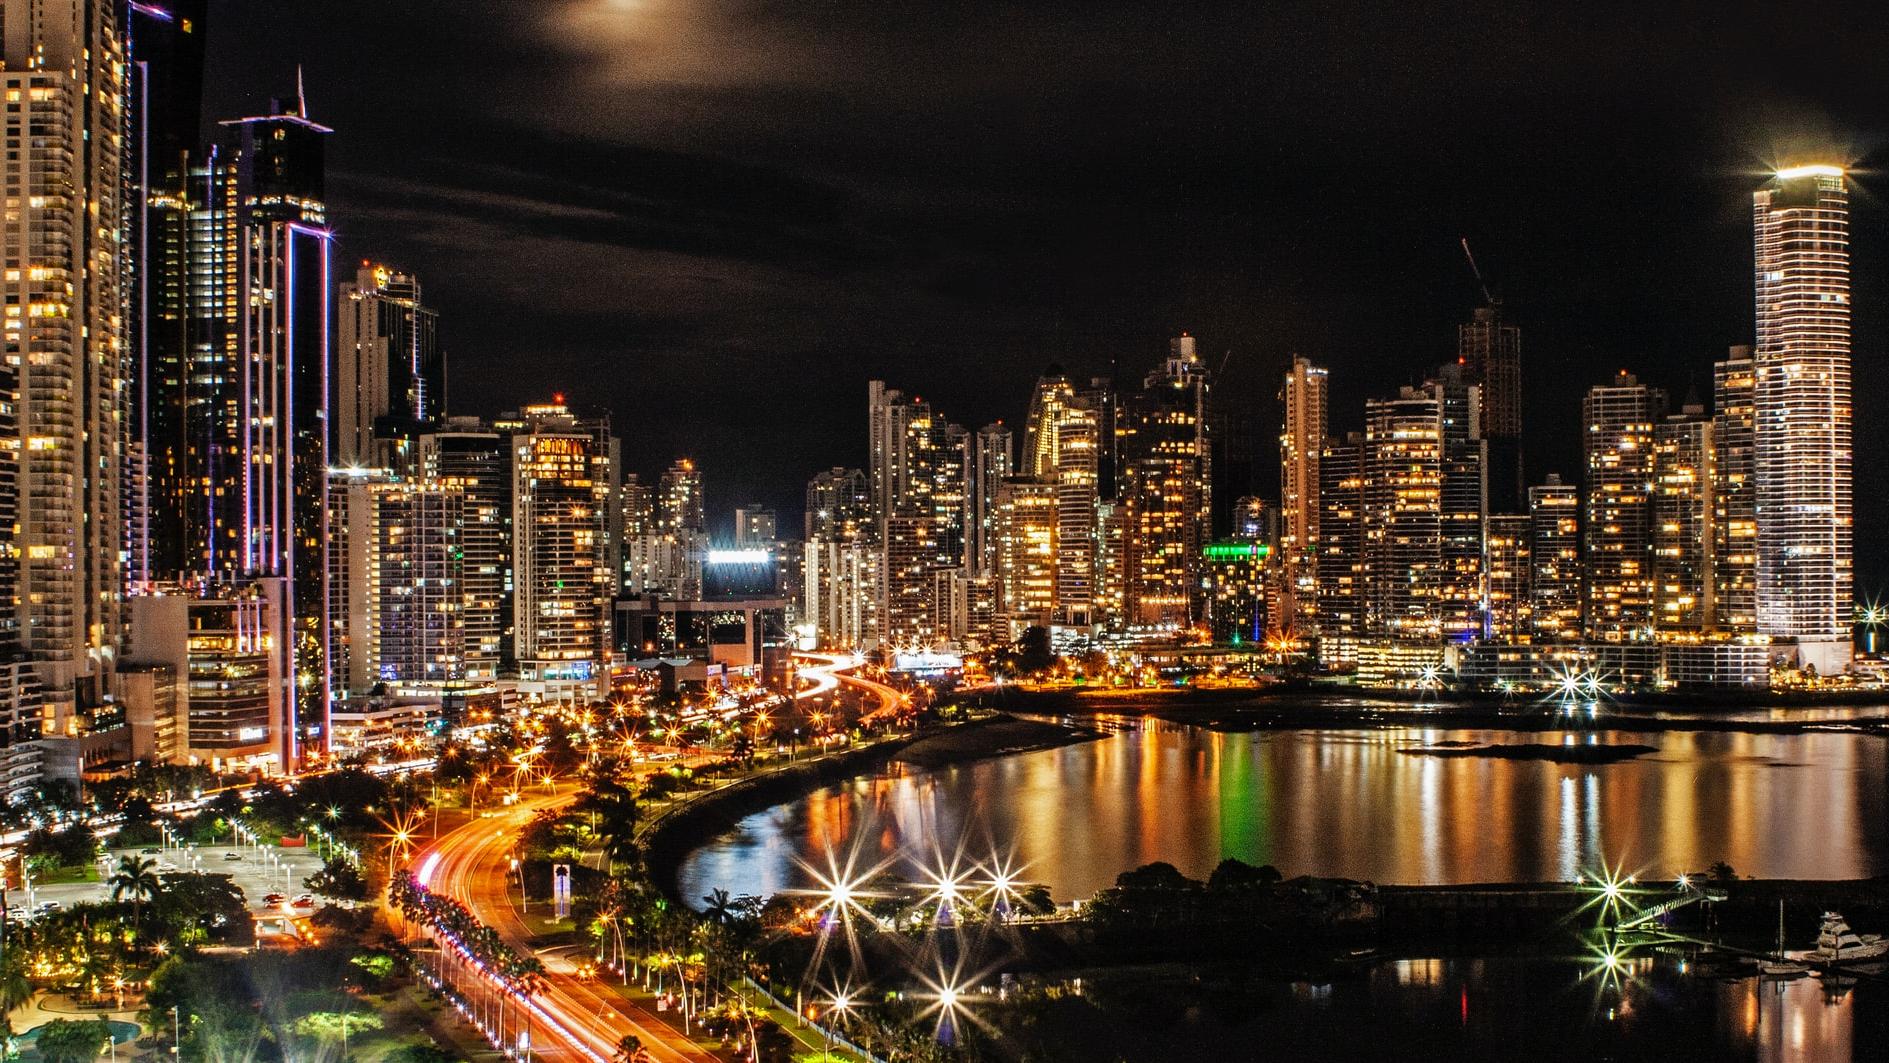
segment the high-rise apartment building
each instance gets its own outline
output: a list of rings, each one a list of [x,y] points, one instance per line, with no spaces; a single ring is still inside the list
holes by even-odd
[[[403,467],[411,458],[394,452],[445,414],[446,364],[437,336],[437,312],[424,305],[418,278],[376,263],[362,263],[353,280],[340,285],[335,362],[335,464],[342,466]]]
[[[1053,620],[1057,603],[1057,486],[1032,477],[1016,477],[998,486],[995,528],[997,596],[997,612],[1007,621],[1009,637],[1014,638],[1030,625],[1046,625]]]
[[[866,476],[862,470],[837,467],[817,474],[808,482],[805,499],[804,536],[809,542],[819,539],[849,541],[870,536],[872,532],[871,505]]]
[[[1485,516],[1490,512],[1487,501],[1486,457],[1488,442],[1481,434],[1481,387],[1467,382],[1460,366],[1444,366],[1436,379],[1426,386],[1437,396],[1440,416],[1441,461],[1440,476],[1440,556],[1433,614],[1444,637],[1454,639],[1485,637]]]
[[[996,545],[993,537],[997,495],[1001,484],[1014,474],[1013,455],[1013,434],[1007,425],[1000,421],[980,428],[972,438],[969,470],[967,526],[967,570],[978,575],[989,575],[995,562]]]
[[[670,532],[701,532],[706,530],[702,474],[691,459],[678,457],[662,475],[657,496],[657,515],[660,529]]]
[[[1662,640],[1693,640],[1715,631],[1716,623],[1716,486],[1718,479],[1713,421],[1705,416],[1702,405],[1693,404],[1656,425],[1654,438],[1653,535],[1652,544],[1656,633]]]
[[[0,382],[12,407],[8,437],[0,442],[12,467],[14,557],[8,566],[18,643],[44,682],[48,733],[74,736],[91,729],[90,711],[103,702],[102,679],[123,638],[126,570],[126,456],[135,442],[128,429],[133,394],[131,337],[127,334],[127,230],[136,206],[127,202],[126,50],[119,5],[101,0],[5,0],[0,9],[0,84],[6,100],[4,178],[8,208],[0,234],[6,308]]]
[[[1584,397],[1582,421],[1586,468],[1585,515],[1582,524],[1585,583],[1584,621],[1586,638],[1599,641],[1633,641],[1653,638],[1655,615],[1655,583],[1653,575],[1653,497],[1655,474],[1655,426],[1667,412],[1665,391],[1642,384],[1632,374],[1621,371],[1610,384],[1592,387]]]
[[[1366,406],[1364,509],[1365,632],[1371,635],[1414,640],[1436,639],[1441,631],[1439,600],[1445,583],[1443,571],[1443,533],[1444,411],[1440,387],[1403,387],[1396,397],[1368,400]]]
[[[1581,497],[1575,485],[1562,483],[1559,476],[1551,473],[1543,484],[1529,488],[1530,550],[1530,624],[1536,641],[1575,641],[1582,636],[1583,588],[1580,527]]]
[[[1486,628],[1487,638],[1505,642],[1528,641],[1532,635],[1532,601],[1530,593],[1532,530],[1532,518],[1527,514],[1492,514],[1487,516],[1485,554]]]
[[[1200,549],[1210,540],[1212,476],[1208,410],[1210,382],[1191,335],[1172,339],[1168,359],[1145,379],[1143,389],[1125,397],[1116,422],[1124,529],[1122,586],[1124,619],[1130,626],[1184,628],[1201,615]]]
[[[512,639],[512,497],[511,457],[507,441],[472,418],[453,418],[418,439],[416,461],[420,483],[457,491],[462,499],[458,543],[463,556],[461,576],[465,679],[472,681],[489,680],[511,667]]]
[[[1843,670],[1851,658],[1853,591],[1851,321],[1846,177],[1838,166],[1812,165],[1783,170],[1754,195],[1756,307],[1754,472],[1757,516],[1757,625],[1759,633],[1792,643],[1799,660],[1823,673]]]
[[[1282,611],[1272,621],[1279,631],[1316,633],[1320,504],[1320,462],[1328,431],[1328,371],[1297,355],[1285,376],[1280,398],[1284,409],[1284,423],[1280,438],[1281,524],[1277,557],[1283,575]]]
[[[1754,470],[1755,450],[1755,369],[1750,346],[1733,346],[1726,360],[1715,363],[1713,428],[1715,455],[1713,544],[1715,628],[1728,635],[1744,635],[1756,632],[1757,517]]]
[[[512,437],[513,560],[515,607],[515,653],[521,677],[534,680],[588,680],[605,659],[610,641],[609,603],[614,583],[608,547],[608,510],[613,503],[609,454],[596,429],[569,415],[561,406],[528,409],[526,422]]]
[[[1320,503],[1319,544],[1315,557],[1317,609],[1321,621],[1318,633],[1318,652],[1321,663],[1329,667],[1354,663],[1356,642],[1364,630],[1366,611],[1367,572],[1365,565],[1366,450],[1363,435],[1353,432],[1341,439],[1328,439],[1321,450],[1319,499]]]

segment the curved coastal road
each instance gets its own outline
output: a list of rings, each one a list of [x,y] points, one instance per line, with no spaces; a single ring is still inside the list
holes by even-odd
[[[677,1033],[645,1009],[608,989],[547,964],[543,992],[531,1003],[537,1027],[533,1056],[551,1061],[586,1061],[608,1063],[616,1057],[618,1043],[625,1034],[635,1034],[656,1063],[713,1063],[716,1057]],[[508,859],[518,834],[539,811],[559,807],[576,799],[576,793],[528,797],[493,818],[475,819],[420,848],[415,860],[422,886],[463,902],[476,918],[495,929],[508,944],[524,953],[533,934],[519,914],[507,881]]]

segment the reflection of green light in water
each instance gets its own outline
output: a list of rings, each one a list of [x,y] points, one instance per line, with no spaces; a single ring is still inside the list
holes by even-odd
[[[1270,774],[1256,768],[1255,762],[1262,749],[1258,736],[1232,736],[1215,733],[1213,742],[1217,779],[1219,851],[1212,863],[1229,856],[1257,865],[1271,862],[1270,799]]]

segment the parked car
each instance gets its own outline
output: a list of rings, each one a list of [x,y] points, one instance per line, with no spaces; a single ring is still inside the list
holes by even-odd
[[[35,908],[34,911],[36,915],[44,915],[59,910],[63,907],[61,902],[50,900],[40,902]]]
[[[271,892],[267,894],[263,898],[265,905],[272,906],[280,906],[286,898],[282,893]]]
[[[243,859],[242,853],[236,851],[232,851],[225,854],[223,858],[226,861],[239,861]]]
[[[312,896],[304,894],[295,898],[292,903],[292,907],[299,909],[314,908],[315,902]]]
[[[160,849],[155,847],[147,847],[140,850],[140,855],[151,856],[160,855]]]
[[[26,908],[20,905],[13,905],[6,908],[6,917],[12,921],[16,921],[25,920],[28,916]]]

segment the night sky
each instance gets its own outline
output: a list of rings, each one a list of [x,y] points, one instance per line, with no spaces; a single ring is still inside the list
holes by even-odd
[[[614,411],[629,468],[650,475],[684,453],[704,464],[712,522],[749,499],[775,505],[795,528],[804,480],[818,468],[865,464],[865,381],[882,376],[970,427],[1021,416],[1032,380],[1050,360],[1138,379],[1180,329],[1196,334],[1226,400],[1250,405],[1268,439],[1277,427],[1277,379],[1293,351],[1332,368],[1335,432],[1361,425],[1363,399],[1414,381],[1454,351],[1454,327],[1480,300],[1457,243],[1465,235],[1523,334],[1529,476],[1579,477],[1578,396],[1619,369],[1710,399],[1710,362],[1752,334],[1750,192],[1777,162],[1833,161],[1859,168],[1852,218],[1855,274],[1859,589],[1888,586],[1889,450],[1872,398],[1889,385],[1882,354],[1889,325],[1889,174],[1876,175],[1889,125],[1889,23],[1875,6],[1583,4],[1317,4],[801,0],[220,0],[210,22],[209,117],[253,112],[304,68],[312,117],[332,126],[329,200],[347,261],[371,257],[417,272],[442,316],[453,412],[489,414],[558,392]],[[1277,496],[1272,460],[1257,487]]]

